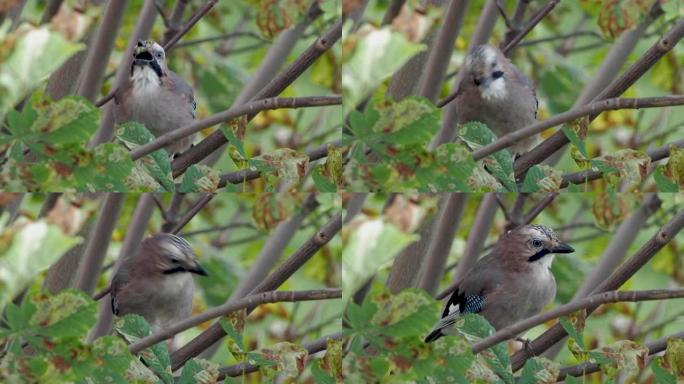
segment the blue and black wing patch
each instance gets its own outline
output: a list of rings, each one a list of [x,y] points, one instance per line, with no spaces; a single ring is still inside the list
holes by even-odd
[[[480,294],[474,295],[466,295],[456,290],[449,299],[442,314],[442,318],[429,335],[424,340],[428,343],[434,341],[446,334],[444,331],[453,326],[458,316],[464,313],[478,313],[482,310],[486,300],[484,296]]]

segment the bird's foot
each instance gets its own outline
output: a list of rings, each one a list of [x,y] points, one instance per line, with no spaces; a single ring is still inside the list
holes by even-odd
[[[515,340],[521,342],[523,345],[526,352],[531,356],[536,356],[530,340],[526,338],[518,337],[516,337]]]

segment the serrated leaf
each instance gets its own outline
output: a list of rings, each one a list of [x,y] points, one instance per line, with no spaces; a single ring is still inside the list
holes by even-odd
[[[650,157],[644,152],[631,149],[622,149],[600,157],[596,159],[604,162],[609,167],[617,169],[619,171],[620,179],[631,185],[639,182],[645,179],[649,172],[651,161]]]
[[[214,193],[218,188],[220,180],[220,176],[217,171],[210,167],[205,165],[198,165],[192,164],[185,172],[181,184],[178,189],[178,192],[183,193],[199,192],[208,193]]]
[[[516,191],[517,189],[515,182],[512,155],[507,149],[503,149],[483,159],[482,162],[488,171],[494,176],[510,191]],[[463,125],[459,131],[459,136],[473,151],[493,142],[497,139],[496,135],[484,124],[480,122],[469,122]]]
[[[171,373],[171,361],[166,343],[162,341],[142,351],[140,354],[144,360],[146,365],[160,377],[164,383],[173,384],[173,377]],[[114,325],[114,329],[130,343],[132,343],[151,334],[151,327],[142,316],[134,314],[130,314],[117,318]]]
[[[36,306],[36,311],[30,319],[31,326],[35,327],[40,335],[52,337],[57,340],[73,337],[82,337],[86,335],[95,322],[97,317],[97,304],[89,297],[80,291],[72,290],[65,290],[55,296],[39,295],[31,297],[32,303]]]
[[[146,172],[150,178],[160,185],[167,191],[175,191],[175,186],[173,182],[170,158],[168,152],[164,149],[159,149],[135,161],[137,172]],[[131,150],[154,140],[155,136],[142,124],[138,122],[130,121],[120,125],[117,131],[117,138],[125,144]],[[129,181],[133,187],[142,187],[147,190],[154,189],[154,183],[142,175],[138,175]]]
[[[527,172],[520,191],[524,193],[543,192],[555,192],[559,190],[562,182],[562,173],[550,166],[546,165],[533,165]]]
[[[268,183],[270,188],[273,189],[279,184],[283,184],[289,186],[295,186],[301,181],[306,174],[309,166],[309,159],[306,154],[289,148],[281,148],[270,153],[259,156],[253,159],[253,163],[262,174],[262,176]]]

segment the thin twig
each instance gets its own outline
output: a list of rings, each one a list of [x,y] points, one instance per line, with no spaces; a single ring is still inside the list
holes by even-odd
[[[547,129],[572,120],[585,116],[596,115],[602,112],[610,110],[650,108],[680,105],[684,105],[684,96],[663,96],[659,97],[635,98],[613,98],[595,101],[556,115],[544,121],[539,122],[508,134],[502,136],[495,141],[473,152],[473,158],[477,161],[482,159],[523,139],[542,132]]]
[[[337,288],[301,291],[270,291],[253,294],[243,298],[208,310],[165,327],[161,330],[137,341],[129,345],[129,349],[131,353],[135,354],[157,343],[170,338],[179,333],[210,320],[220,317],[245,308],[252,307],[267,303],[282,302],[293,302],[315,300],[323,300],[341,298],[341,289]]]
[[[588,308],[595,308],[603,304],[619,302],[635,302],[655,300],[664,300],[684,297],[684,289],[674,289],[672,290],[663,289],[659,290],[629,291],[611,291],[593,294],[587,297],[577,300],[571,302],[548,311],[517,322],[511,325],[497,331],[495,333],[476,343],[472,347],[473,353],[478,353],[503,341],[513,338],[522,333],[536,326],[557,318]]]
[[[503,54],[507,56],[511,49],[517,45],[549,12],[561,1],[559,0],[550,0],[547,4],[534,15],[521,31],[519,34],[514,37],[508,45],[502,49]]]
[[[245,104],[234,107],[183,127],[171,131],[156,138],[150,142],[131,151],[131,158],[135,161],[146,155],[164,147],[178,140],[212,126],[232,119],[244,115],[252,115],[264,110],[287,108],[314,107],[320,106],[339,105],[342,101],[342,97],[338,95],[321,96],[290,98],[270,98],[255,100]]]
[[[181,218],[169,233],[176,234],[202,209],[202,208],[212,200],[215,194],[206,194],[197,200],[193,205]]]
[[[180,31],[169,40],[164,46],[164,50],[168,53],[169,51],[180,38],[184,35],[219,1],[217,0],[209,0],[192,15],[186,24],[182,27]]]

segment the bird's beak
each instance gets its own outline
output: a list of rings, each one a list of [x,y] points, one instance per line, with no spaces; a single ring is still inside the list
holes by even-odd
[[[199,263],[195,262],[193,267],[192,269],[188,269],[189,272],[194,273],[199,275],[208,276],[208,274],[206,271]]]
[[[569,245],[565,243],[558,243],[558,244],[554,246],[551,250],[552,253],[562,253],[560,254],[567,253],[572,253],[576,250]]]

